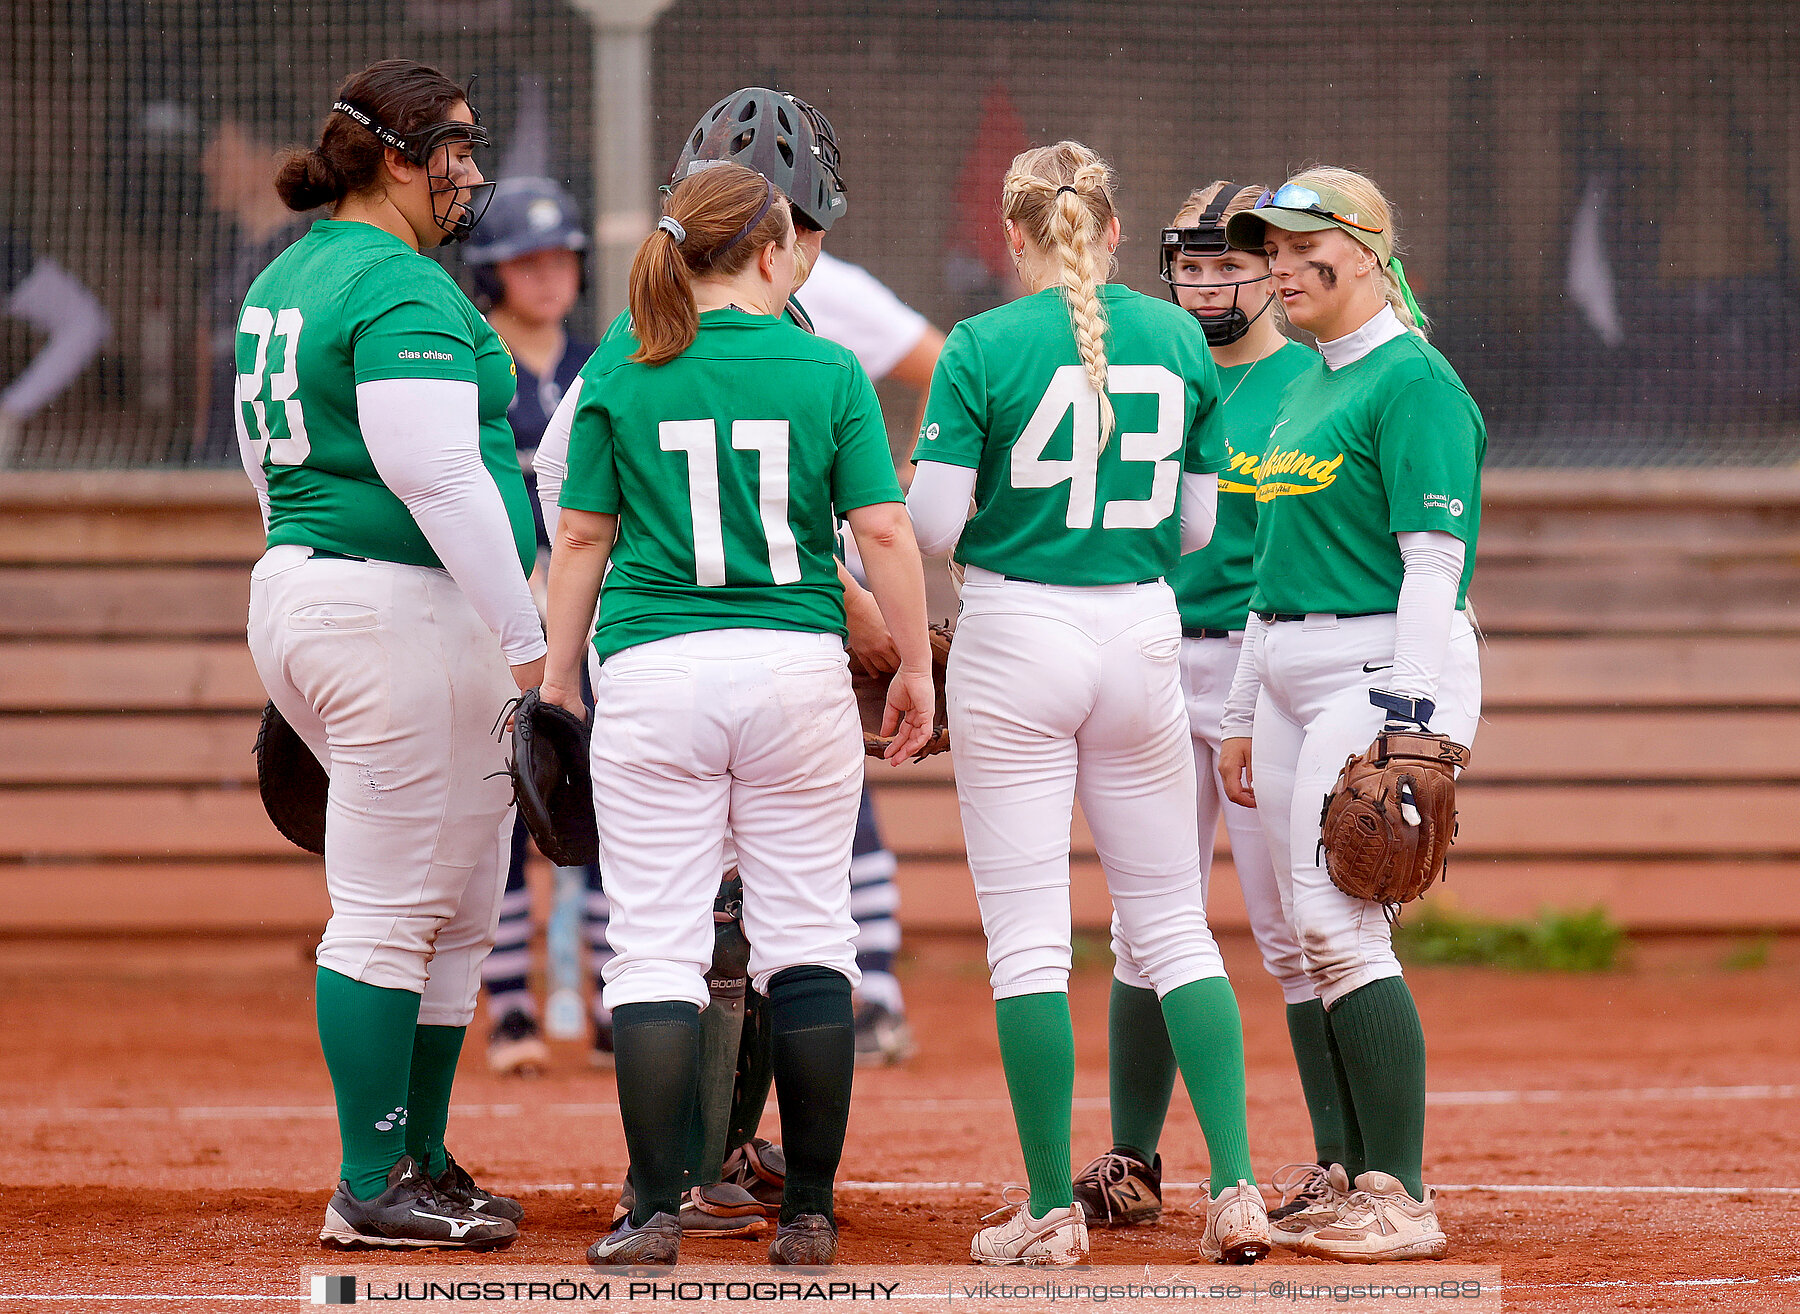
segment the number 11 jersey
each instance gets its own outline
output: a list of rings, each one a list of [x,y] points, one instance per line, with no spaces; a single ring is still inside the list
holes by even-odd
[[[629,360],[639,343],[630,332],[610,333],[576,380],[562,508],[618,515],[620,529],[601,596],[595,648],[601,660],[627,647],[683,633],[732,627],[846,633],[834,552],[836,518],[863,505],[903,501],[874,387],[850,351],[774,317],[728,308],[701,313],[697,338],[683,354],[657,367]]]
[[[952,330],[934,373],[924,422],[912,459],[976,468],[975,511],[964,529],[954,558],[959,562],[1042,583],[1090,586],[1130,583],[1168,575],[1178,562],[1180,473],[1211,473],[1225,468],[1228,458],[1217,372],[1200,326],[1186,311],[1114,283],[1098,289],[1107,314],[1108,395],[1115,411],[1115,430],[1101,449],[1099,399],[1089,386],[1061,289],[1051,288],[964,321]]]

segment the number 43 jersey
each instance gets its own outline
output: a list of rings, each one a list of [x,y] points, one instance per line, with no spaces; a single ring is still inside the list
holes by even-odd
[[[610,333],[574,384],[567,474],[559,501],[563,508],[618,515],[619,531],[601,596],[595,648],[601,660],[627,647],[678,634],[730,627],[846,633],[833,547],[836,518],[863,505],[903,501],[874,387],[850,351],[774,317],[728,308],[701,313],[697,338],[683,354],[656,367],[628,359],[639,344],[630,332]]]
[[[1099,399],[1088,384],[1061,289],[1051,288],[964,321],[953,328],[936,368],[914,459],[976,468],[975,510],[954,554],[959,562],[1042,583],[1089,586],[1136,582],[1168,575],[1178,562],[1180,473],[1210,473],[1226,468],[1228,457],[1216,369],[1197,321],[1176,306],[1109,283],[1098,290],[1107,313],[1108,395],[1115,411],[1115,431],[1101,448]]]
[[[537,551],[534,522],[506,412],[515,390],[516,374],[509,351],[442,267],[387,232],[362,222],[322,220],[272,262],[252,283],[239,318],[236,339],[239,420],[252,457],[260,461],[267,478],[270,502],[269,544],[299,544],[351,556],[431,567],[443,565],[403,503],[380,479],[359,426],[356,385],[389,378],[469,381],[477,386],[481,457],[506,506],[522,568],[529,572]]]

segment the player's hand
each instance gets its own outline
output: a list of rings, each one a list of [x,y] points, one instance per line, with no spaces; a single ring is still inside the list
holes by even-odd
[[[897,670],[902,662],[873,594],[866,589],[846,590],[845,605],[849,651],[852,658],[867,674],[878,675]]]
[[[1219,756],[1218,769],[1227,799],[1244,807],[1253,808],[1257,806],[1254,793],[1251,753],[1252,739],[1247,737],[1226,738],[1222,743]]]
[[[532,688],[540,686],[543,682],[545,671],[545,658],[541,657],[529,662],[512,665],[510,669],[516,686],[521,693]]]
[[[566,685],[553,681],[546,681],[539,686],[539,697],[542,702],[554,704],[568,711],[584,723],[589,719],[589,710],[584,702],[578,685]]]
[[[883,715],[882,734],[896,736],[884,755],[887,762],[895,764],[918,753],[931,738],[936,705],[936,695],[930,671],[912,672],[902,668],[891,682]]]

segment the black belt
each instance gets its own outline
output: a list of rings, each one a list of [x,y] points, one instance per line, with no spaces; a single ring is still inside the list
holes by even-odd
[[[315,547],[311,550],[313,559],[325,559],[359,561],[368,561],[367,557],[355,556]]]
[[[1327,613],[1293,613],[1259,612],[1256,614],[1266,623],[1305,621],[1311,615],[1319,615]],[[1386,612],[1350,613],[1332,613],[1335,619],[1352,619],[1376,615],[1392,614],[1391,610]]]
[[[1023,582],[1041,584],[1046,582],[1006,574],[1001,576],[1003,580],[1009,582]],[[1164,577],[1154,577],[1147,579],[1131,582],[1136,586],[1158,583],[1163,581]]]
[[[1208,627],[1196,627],[1182,626],[1182,636],[1187,639],[1228,639],[1232,632],[1228,629]]]

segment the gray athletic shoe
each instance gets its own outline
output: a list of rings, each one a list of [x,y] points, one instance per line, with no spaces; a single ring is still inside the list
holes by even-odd
[[[370,1201],[357,1200],[346,1182],[340,1182],[329,1203],[319,1239],[326,1248],[380,1248],[403,1249],[447,1248],[483,1251],[508,1247],[517,1237],[517,1226],[511,1219],[488,1217],[438,1195],[427,1175],[410,1156],[403,1156],[389,1173],[387,1190]]]
[[[730,1183],[720,1182],[691,1188],[682,1197],[678,1218],[684,1235],[726,1238],[758,1236],[765,1231],[766,1210],[763,1204],[742,1187]],[[616,1227],[632,1210],[635,1200],[633,1188],[627,1180],[610,1222]]]
[[[838,1243],[837,1231],[833,1223],[821,1214],[804,1214],[778,1227],[777,1235],[769,1249],[770,1264],[780,1266],[827,1266],[835,1263]]]
[[[657,1212],[642,1226],[632,1227],[629,1215],[617,1223],[614,1228],[591,1244],[586,1253],[587,1263],[597,1267],[670,1267],[678,1262],[682,1231],[678,1218],[666,1212]]]
[[[524,1211],[519,1202],[513,1199],[496,1195],[479,1186],[465,1170],[446,1151],[446,1169],[432,1181],[433,1188],[441,1199],[460,1205],[484,1217],[507,1219],[517,1224],[523,1221]]]

